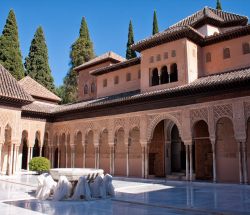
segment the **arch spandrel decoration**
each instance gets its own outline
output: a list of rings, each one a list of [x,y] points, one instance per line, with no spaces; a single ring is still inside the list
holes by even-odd
[[[193,127],[196,122],[202,120],[206,122],[208,124],[209,124],[208,121],[208,109],[206,108],[201,108],[199,109],[194,109],[190,111],[190,117],[191,123],[191,127]]]
[[[231,104],[224,104],[226,105],[222,105],[214,106],[213,108],[214,118],[214,122],[216,126],[218,120],[223,117],[229,118],[232,122],[233,120],[233,109]]]
[[[170,120],[174,122],[178,128],[179,130],[180,136],[182,136],[181,133],[182,135],[181,120],[180,122],[181,117],[181,113],[177,112],[173,112],[175,113],[166,113],[158,115],[150,116],[148,120],[147,136],[147,140],[148,142],[152,139],[153,133],[154,130],[158,123],[163,120]]]

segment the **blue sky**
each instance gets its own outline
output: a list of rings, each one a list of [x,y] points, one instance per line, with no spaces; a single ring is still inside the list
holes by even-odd
[[[134,29],[135,41],[142,39],[151,35],[152,29],[152,20],[154,8],[157,12],[159,26],[160,32],[169,26],[206,6],[215,7],[217,0],[120,0],[31,0],[1,0],[0,13],[0,33],[5,23],[9,10],[14,9],[17,19],[19,30],[19,37],[23,59],[27,56],[32,38],[36,29],[40,24],[43,28],[45,33],[49,54],[49,59],[51,70],[57,86],[62,84],[63,79],[69,69],[69,58],[70,46],[78,37],[81,18],[85,16],[88,24],[96,55],[98,55],[111,50],[125,57],[125,54],[129,20],[132,19]],[[243,15],[250,16],[250,0],[221,0],[222,4],[223,10]]]

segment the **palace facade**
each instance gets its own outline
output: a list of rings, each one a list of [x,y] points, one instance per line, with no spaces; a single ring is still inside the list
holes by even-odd
[[[0,169],[2,174],[14,174],[22,169],[28,169],[28,161],[35,156],[44,156],[49,158],[53,167],[79,167],[102,168],[107,173],[118,176],[149,178],[158,177],[181,180],[201,180],[217,182],[240,183],[248,184],[250,177],[250,27],[247,17],[206,7],[171,26],[164,31],[136,43],[131,47],[141,56],[128,61],[113,52],[108,52],[76,68],[78,75],[78,102],[65,105],[58,105],[59,98],[29,77],[17,82],[1,65],[0,70]]]

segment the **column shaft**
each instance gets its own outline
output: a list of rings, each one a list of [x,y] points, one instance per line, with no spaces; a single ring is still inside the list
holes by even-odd
[[[193,165],[192,152],[193,154],[192,149],[192,145],[193,144],[189,145],[189,153],[190,157],[189,155],[190,165],[190,181],[194,180],[193,179]]]
[[[243,165],[242,163],[243,167],[244,183],[244,184],[248,184],[248,171],[247,156],[246,141],[245,141],[243,142],[242,143],[242,157]]]
[[[129,174],[129,145],[127,145],[126,148],[126,175],[128,178]]]
[[[238,144],[238,148],[239,162],[239,172],[240,184],[244,183],[243,182],[243,178],[242,163],[242,154],[241,150],[242,146],[241,148],[241,142],[238,141],[237,144]]]
[[[189,145],[185,145],[186,157],[186,181],[190,180],[189,179]]]
[[[212,146],[213,160],[213,182],[216,183],[217,179],[217,175],[216,160],[216,154],[215,145],[215,141],[211,141]]]

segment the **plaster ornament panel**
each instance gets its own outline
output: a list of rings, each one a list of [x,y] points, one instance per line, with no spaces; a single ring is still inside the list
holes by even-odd
[[[247,121],[250,116],[250,102],[245,102],[244,105],[245,114]]]
[[[200,120],[204,120],[208,125],[208,109],[206,108],[202,108],[200,109],[194,109],[190,111],[190,115],[191,125],[195,125],[193,124]]]
[[[181,125],[181,115],[177,114],[177,112],[175,113],[165,113],[157,115],[155,115],[153,119],[151,116],[148,120],[150,119],[149,123],[148,121],[147,136],[147,141],[150,141],[153,135],[154,130],[158,123],[163,120],[170,120],[175,123],[179,130],[179,131],[181,137],[182,132]],[[178,118],[176,118],[177,116]],[[179,120],[177,119],[179,118]]]
[[[114,130],[115,130],[121,127],[124,128],[125,128],[125,126],[126,122],[124,118],[116,118],[114,121]]]
[[[128,119],[128,123],[131,129],[135,127],[140,128],[140,118],[136,116],[137,117],[131,117]]]
[[[232,121],[233,117],[233,109],[231,104],[224,104],[226,105],[222,105],[214,106],[213,111],[214,113],[215,125],[219,119],[223,117],[227,117],[231,119]]]

